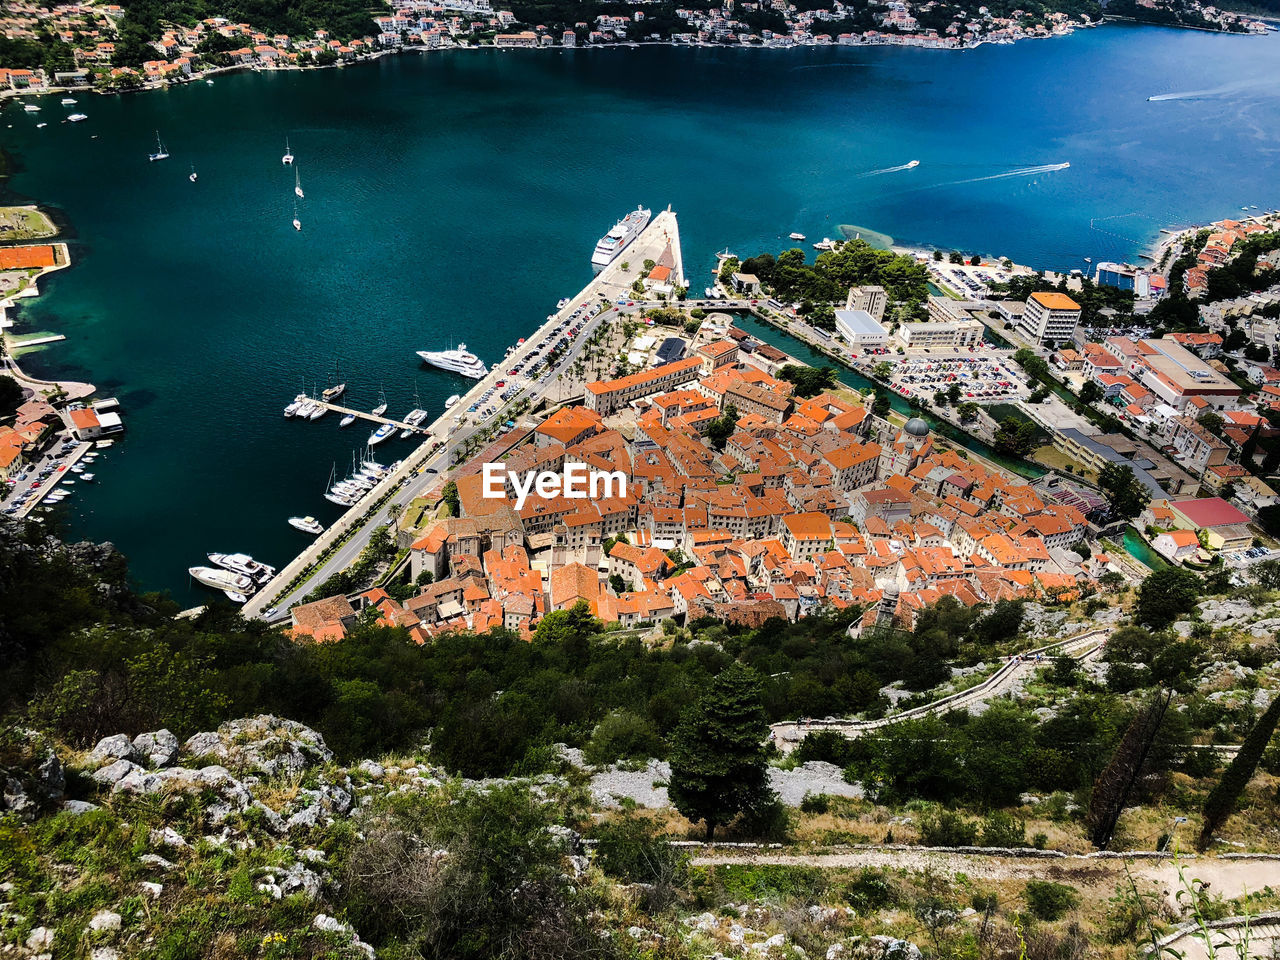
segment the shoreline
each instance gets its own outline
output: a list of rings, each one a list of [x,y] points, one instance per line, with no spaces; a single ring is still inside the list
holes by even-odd
[[[1029,35],[994,40],[985,38],[952,46],[934,42],[933,38],[911,35],[881,35],[873,42],[842,43],[838,42],[740,43],[679,42],[670,39],[629,41],[568,46],[558,44],[530,47],[489,44],[461,44],[431,48],[421,44],[405,45],[330,64],[267,66],[260,64],[237,64],[203,69],[178,82],[167,80],[144,82],[134,89],[101,90],[92,84],[67,86],[51,85],[38,89],[0,90],[0,105],[9,100],[70,93],[90,93],[103,96],[125,95],[185,86],[213,76],[243,72],[264,73],[295,73],[346,68],[392,56],[411,54],[422,55],[468,51],[512,51],[523,50],[548,51],[630,49],[662,47],[708,50],[779,50],[843,48],[857,50],[892,47],[948,52],[967,52],[986,46],[1011,46],[1023,41],[1054,40],[1072,36],[1077,30],[1096,29],[1111,23],[1133,26],[1193,31],[1245,38],[1266,36],[1267,33],[1221,30],[1185,24],[1167,24],[1105,15],[1097,22],[1071,22],[1042,36]]]

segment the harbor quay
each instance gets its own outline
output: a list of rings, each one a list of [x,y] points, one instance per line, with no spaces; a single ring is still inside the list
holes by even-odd
[[[614,314],[614,302],[626,299],[646,260],[667,264],[675,285],[684,285],[683,261],[676,214],[669,208],[656,214],[625,251],[593,278],[576,296],[570,298],[483,378],[477,381],[455,405],[425,428],[426,438],[407,458],[288,564],[242,607],[245,618],[280,619],[317,584],[352,563],[363,550],[374,530],[389,520],[391,502],[407,503],[434,486],[450,468],[454,450],[490,425],[508,419],[503,407],[487,418],[464,412],[500,380],[512,380],[505,368],[519,366],[568,321],[585,308],[590,312],[576,341],[552,369],[538,379],[516,378],[520,388],[510,399],[508,407],[528,398],[535,405],[552,389],[558,372],[570,366],[590,333]],[[309,576],[298,584],[293,583],[311,568]],[[371,511],[370,504],[382,504]]]

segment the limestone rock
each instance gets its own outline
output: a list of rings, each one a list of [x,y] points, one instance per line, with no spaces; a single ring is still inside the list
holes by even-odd
[[[170,766],[177,761],[180,749],[180,745],[176,736],[167,729],[162,729],[154,732],[141,734],[134,738],[132,745],[138,756],[153,768]]]
[[[375,780],[379,780],[383,778],[386,772],[383,766],[371,760],[364,760],[359,765],[357,769],[371,779]]]
[[[93,780],[99,783],[115,787],[122,780],[134,774],[144,772],[138,765],[127,759],[119,759],[114,762],[97,770],[91,775]]]
[[[91,812],[100,809],[98,805],[90,802],[78,800],[68,800],[63,802],[62,809],[66,812],[75,815],[79,815]]]
[[[126,760],[134,761],[140,758],[130,738],[125,734],[118,734],[101,739],[95,746],[87,758],[87,762],[90,766],[99,767],[117,760]]]
[[[114,948],[105,946],[93,949],[90,954],[90,960],[119,960],[120,955],[118,950]]]
[[[122,923],[122,918],[120,914],[105,909],[98,911],[90,920],[87,928],[91,931],[110,931],[119,930]]]
[[[52,946],[55,931],[47,927],[41,926],[33,929],[27,938],[25,942],[28,949],[35,951],[46,949]]]

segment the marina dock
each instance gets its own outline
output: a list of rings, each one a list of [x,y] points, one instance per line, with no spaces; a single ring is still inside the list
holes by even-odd
[[[369,412],[342,406],[314,397],[311,402],[330,411],[345,415],[353,415],[358,418],[381,424],[388,424],[400,429],[407,429],[420,434],[429,434],[429,427],[417,426],[383,416],[375,415]]]
[[[286,565],[240,610],[245,618],[262,617],[265,610],[276,606],[282,615],[308,592],[311,586],[355,561],[373,529],[387,516],[387,508],[373,509],[373,505],[394,491],[401,502],[409,502],[443,477],[448,478],[452,451],[490,422],[508,418],[504,406],[484,422],[464,412],[500,379],[512,379],[503,369],[523,362],[536,346],[584,303],[594,307],[588,326],[610,321],[613,301],[632,299],[631,286],[646,258],[659,262],[668,249],[673,262],[672,279],[676,285],[686,286],[676,214],[669,209],[658,212],[629,247],[561,308],[555,311],[510,354],[494,365],[487,377],[475,382],[455,406],[431,423],[418,428],[420,433],[440,436],[442,445],[433,450],[429,437],[401,461],[401,465],[325,530],[312,544]],[[545,385],[539,381],[527,381],[506,406],[528,396],[535,404],[556,381],[551,375]],[[290,589],[290,585],[315,563],[306,580]],[[345,410],[368,419],[380,419],[358,411]],[[572,354],[561,361],[561,369],[573,360]],[[438,470],[438,475],[424,474],[428,467]],[[324,404],[332,410],[343,411],[339,406]],[[354,531],[347,543],[336,546]],[[327,560],[317,563],[328,552]]]

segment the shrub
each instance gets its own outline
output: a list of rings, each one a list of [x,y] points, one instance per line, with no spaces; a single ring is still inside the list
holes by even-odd
[[[920,823],[920,833],[926,846],[970,846],[975,844],[978,832],[978,825],[974,822],[967,821],[958,813],[948,810],[943,810],[935,815],[923,818]]]
[[[597,832],[596,863],[606,874],[626,882],[650,885],[649,907],[660,910],[673,899],[676,891],[687,880],[688,856],[656,835],[652,823],[642,818],[631,815],[603,823]]]
[[[981,845],[989,847],[1022,847],[1026,845],[1025,822],[1003,811],[995,811],[983,821],[981,831]]]
[[[819,731],[807,734],[801,741],[794,753],[797,760],[801,764],[811,761],[821,761],[831,763],[842,768],[848,766],[852,759],[855,742],[835,731]]]
[[[882,871],[869,868],[864,868],[858,877],[852,881],[846,891],[846,898],[849,904],[860,911],[867,912],[895,906],[900,900],[899,891]]]
[[[814,794],[806,793],[801,802],[800,807],[801,811],[808,814],[826,814],[830,808],[830,797],[825,794]]]
[[[1071,886],[1048,881],[1038,881],[1034,880],[1027,883],[1024,893],[1024,898],[1031,914],[1040,920],[1049,921],[1058,920],[1080,902],[1076,889]]]
[[[643,760],[664,755],[665,749],[664,742],[653,724],[647,719],[625,710],[617,710],[607,715],[596,727],[583,749],[585,760],[594,765],[602,765],[616,762],[621,759]]]

